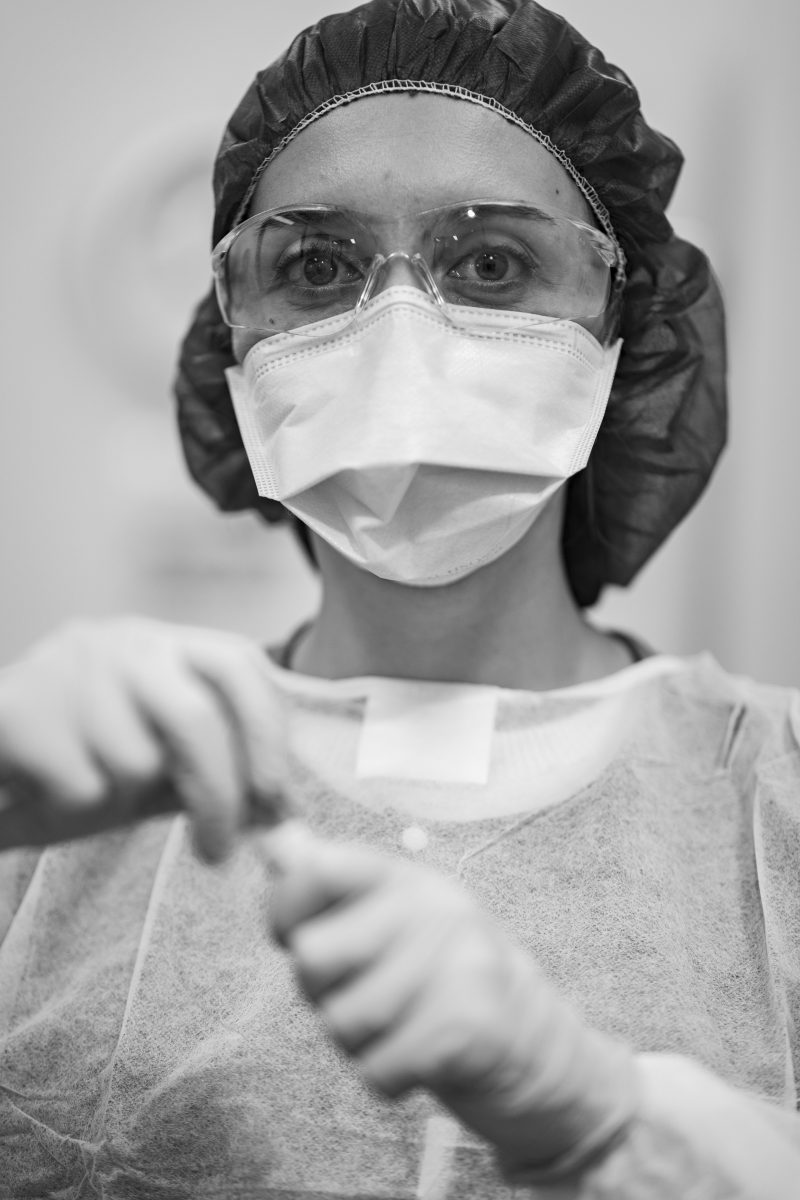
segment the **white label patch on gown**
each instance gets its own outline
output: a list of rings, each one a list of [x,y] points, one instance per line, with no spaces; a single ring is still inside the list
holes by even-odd
[[[356,762],[356,778],[374,777],[482,784],[488,782],[498,700],[497,688],[410,681],[372,679],[369,684]]]

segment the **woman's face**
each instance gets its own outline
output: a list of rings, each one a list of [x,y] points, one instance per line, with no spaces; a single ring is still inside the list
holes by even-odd
[[[381,222],[397,220],[399,230],[406,215],[466,200],[522,200],[594,224],[591,208],[562,165],[531,136],[496,113],[472,103],[439,95],[402,93],[367,97],[334,110],[302,131],[263,172],[250,207],[251,214],[275,207],[319,203],[352,209]],[[234,352],[239,362],[261,336],[234,330]],[[395,283],[418,282],[411,269],[397,262],[396,272],[408,271],[410,278],[392,278]],[[594,333],[602,327],[602,318],[581,322]]]

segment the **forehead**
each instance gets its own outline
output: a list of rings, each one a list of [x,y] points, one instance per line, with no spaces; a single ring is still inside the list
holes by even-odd
[[[558,160],[524,130],[504,119],[500,114],[468,101],[434,94],[397,93],[366,97],[333,110],[300,132],[264,171],[250,206],[250,212],[299,203],[324,203],[353,208],[377,217],[393,216],[468,199],[501,199],[520,200],[556,209],[567,215],[592,222],[591,209],[579,189]]]

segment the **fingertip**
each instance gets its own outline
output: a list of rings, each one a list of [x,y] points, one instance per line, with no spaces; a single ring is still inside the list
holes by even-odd
[[[260,844],[266,858],[272,868],[282,874],[287,874],[306,864],[313,855],[318,842],[305,823],[297,818],[289,818],[272,828],[260,837]]]
[[[192,840],[195,853],[207,866],[221,866],[231,857],[234,847],[234,835],[233,831],[217,822],[204,822],[196,821],[192,828]]]

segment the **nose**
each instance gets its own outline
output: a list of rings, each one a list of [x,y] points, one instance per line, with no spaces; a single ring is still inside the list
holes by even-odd
[[[369,298],[375,296],[393,286],[413,286],[425,292],[441,304],[442,298],[428,266],[420,254],[411,255],[404,251],[396,251],[377,260],[373,267],[373,276],[368,287]]]
[[[413,264],[409,256],[402,252],[395,252],[387,257],[377,269],[377,276],[374,294],[378,294],[392,286],[415,286],[427,290],[426,282],[421,275],[417,266]]]

